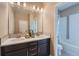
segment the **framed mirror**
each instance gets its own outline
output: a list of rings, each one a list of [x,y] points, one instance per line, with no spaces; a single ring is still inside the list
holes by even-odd
[[[28,6],[30,5],[28,4],[30,3],[25,3],[27,4],[27,8],[22,5],[25,5],[21,2],[19,6],[18,5],[17,3],[11,4],[9,2],[9,8],[8,6],[9,14],[9,34],[19,34],[20,33],[21,34],[27,32],[29,32],[31,30],[35,33],[40,33],[38,32],[43,33],[43,20],[42,16],[43,16],[41,12],[34,10],[33,9],[33,5],[35,6],[35,4]],[[30,9],[28,8],[29,7],[30,7]]]

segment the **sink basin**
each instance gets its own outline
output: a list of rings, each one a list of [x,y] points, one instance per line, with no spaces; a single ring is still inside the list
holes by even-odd
[[[17,42],[15,41],[25,40],[25,38],[23,37],[19,37],[21,38],[9,38],[5,41],[8,42],[15,42],[13,41]]]
[[[35,36],[33,39],[32,37],[28,38],[23,37],[15,38],[9,38],[5,41],[8,42],[12,42],[16,41],[14,42],[25,40],[31,40],[39,38],[43,38],[47,36],[43,35],[39,35],[41,36]]]

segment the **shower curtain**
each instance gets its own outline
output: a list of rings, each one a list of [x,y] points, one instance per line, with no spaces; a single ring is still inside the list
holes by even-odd
[[[67,16],[63,17],[62,16],[60,21],[61,23],[61,38],[63,47],[63,51],[70,55],[74,55],[79,56],[79,13],[77,13],[75,14],[69,15],[69,39],[67,39]]]

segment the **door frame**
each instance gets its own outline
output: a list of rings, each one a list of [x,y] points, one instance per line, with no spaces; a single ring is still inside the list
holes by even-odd
[[[56,14],[55,27],[56,31],[55,32],[55,49],[54,47],[55,51],[55,56],[58,56],[57,52],[58,53],[57,49],[58,49],[57,45],[58,47],[58,34],[59,36],[58,29],[58,25],[57,24],[59,23],[57,22],[61,20],[57,18],[61,17],[60,16],[59,12],[59,8],[60,10],[62,6],[62,10],[63,8],[64,10],[73,5],[77,4],[79,2],[71,3],[71,4],[68,2],[59,2],[56,6],[57,10],[56,8]],[[65,6],[66,6],[66,7],[65,8]]]

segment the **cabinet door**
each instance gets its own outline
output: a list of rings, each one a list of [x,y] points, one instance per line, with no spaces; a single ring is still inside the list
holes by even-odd
[[[47,44],[49,44],[50,40],[50,38],[46,38],[48,39],[39,40],[38,43],[38,45],[45,44],[49,43]]]
[[[2,50],[5,50],[5,52],[9,52],[22,49],[27,47],[27,44],[25,43],[21,43],[23,44],[17,44],[8,46],[2,47]]]
[[[48,56],[50,52],[49,47],[47,44],[41,44],[43,45],[39,45],[38,48],[38,56]]]
[[[27,56],[27,49],[20,49],[22,50],[18,50],[7,53],[5,53],[5,56]]]
[[[28,50],[28,56],[37,56],[38,54],[38,52],[37,41],[33,41],[35,42],[31,42],[27,45],[29,45]]]

